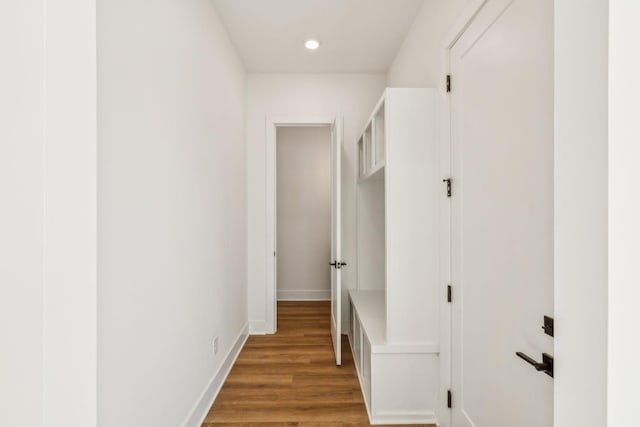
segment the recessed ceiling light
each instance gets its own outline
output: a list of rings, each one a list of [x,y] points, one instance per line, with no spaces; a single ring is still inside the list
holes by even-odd
[[[316,50],[320,46],[320,42],[316,40],[312,39],[305,41],[305,47],[310,50]]]

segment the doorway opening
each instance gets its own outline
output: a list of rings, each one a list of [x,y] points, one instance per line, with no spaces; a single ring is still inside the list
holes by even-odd
[[[318,268],[323,264],[330,272],[330,279],[331,335],[336,357],[336,364],[341,365],[342,317],[342,305],[341,267],[347,265],[342,261],[341,216],[341,162],[343,145],[342,126],[342,120],[340,116],[329,118],[315,118],[279,120],[267,119],[266,160],[266,194],[267,227],[266,246],[266,278],[267,282],[266,305],[266,334],[274,334],[277,330],[277,294],[276,285],[278,281],[278,254],[276,242],[277,238],[277,150],[276,143],[278,130],[284,128],[327,128],[329,136],[330,196],[330,257],[322,261],[313,261],[319,264]],[[307,157],[301,160],[307,172],[314,160]],[[294,184],[301,181],[294,180]]]
[[[331,254],[331,129],[326,124],[317,126],[284,126],[276,128],[276,291],[277,301],[308,301],[331,300],[331,271],[328,265]]]

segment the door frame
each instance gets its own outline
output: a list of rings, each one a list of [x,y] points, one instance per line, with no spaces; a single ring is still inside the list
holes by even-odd
[[[266,166],[266,235],[265,258],[266,268],[265,333],[274,334],[277,330],[277,242],[277,207],[276,194],[277,170],[276,147],[277,127],[312,127],[331,126],[337,117],[337,116],[278,116],[267,117],[265,121],[266,141],[266,154],[265,158]]]
[[[451,427],[451,410],[447,406],[447,392],[451,390],[452,370],[452,314],[451,305],[447,300],[448,287],[451,283],[451,201],[443,190],[440,197],[438,226],[439,232],[439,258],[438,263],[439,269],[440,299],[441,303],[439,313],[440,355],[440,389],[439,398],[435,411],[441,427]],[[442,40],[440,49],[441,55],[441,83],[437,85],[439,97],[440,124],[439,153],[439,176],[442,181],[451,178],[451,131],[450,99],[446,86],[446,76],[450,75],[450,51],[489,0],[472,0],[463,11]]]

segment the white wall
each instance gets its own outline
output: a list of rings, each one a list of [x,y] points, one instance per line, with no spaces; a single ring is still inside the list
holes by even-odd
[[[157,426],[175,427],[194,419],[190,413],[243,330],[247,319],[245,142],[246,73],[210,1],[206,0],[165,0],[151,4],[143,0],[105,0],[98,3],[99,232],[98,381],[100,427]],[[219,353],[214,357],[211,344],[215,335],[219,337]]]
[[[385,85],[385,76],[352,74],[343,75],[327,74],[250,74],[248,78],[247,159],[248,213],[248,252],[249,316],[253,333],[265,332],[266,306],[265,296],[266,292],[266,192],[265,188],[266,170],[266,117],[315,117],[335,116],[339,110],[344,118],[344,137],[346,154],[343,158],[343,204],[344,210],[342,227],[344,231],[343,248],[343,259],[348,263],[355,261],[355,187],[357,167],[356,139],[382,93]],[[343,281],[348,287],[355,283],[355,267],[342,269]]]
[[[3,118],[0,130],[0,190],[2,197],[0,224],[0,317],[0,334],[3,344],[0,360],[0,425],[92,427],[96,425],[96,264],[96,222],[95,23],[95,3],[76,0],[50,0],[45,3],[41,1],[5,2],[1,6],[0,43],[3,54],[3,77],[0,83],[0,112]]]
[[[328,265],[331,254],[331,134],[329,126],[318,127],[281,127],[277,129],[276,139],[277,179],[277,295],[279,300],[314,299],[330,299],[331,270]]]
[[[637,303],[640,299],[640,272],[638,268],[640,233],[640,192],[638,188],[640,173],[637,162],[640,157],[640,128],[637,122],[640,115],[640,85],[635,83],[640,72],[640,38],[638,32],[638,23],[640,19],[640,3],[626,0],[611,0],[609,8],[609,208],[609,315],[608,390],[608,427],[624,427],[636,425],[638,420],[637,395],[640,384],[640,367],[637,362],[640,358],[640,344],[637,339],[637,329],[640,324],[640,312],[637,308]]]
[[[0,82],[0,152],[0,193],[2,197],[0,204],[0,337],[2,344],[0,361],[0,426],[42,426],[43,348],[43,218],[43,151],[43,98],[44,10],[42,0],[25,1],[0,3],[0,50],[3,54],[2,78]]]
[[[45,192],[44,335],[44,406],[43,415],[46,426],[96,426],[96,297],[97,291],[96,238],[96,176],[97,172],[96,157],[97,142],[96,127],[96,1],[72,0],[46,1],[45,46],[45,125],[44,180]]]
[[[463,10],[470,4],[473,0],[425,0],[424,4],[417,16],[388,72],[387,86],[392,87],[437,87],[443,84],[444,78],[443,74],[444,60],[442,43]]]
[[[555,1],[555,269],[555,312],[556,330],[554,342],[555,361],[554,418],[556,427],[601,427],[606,425],[607,377],[607,76],[608,0],[599,0],[587,2],[577,0]],[[623,427],[627,426],[614,424],[610,427]]]

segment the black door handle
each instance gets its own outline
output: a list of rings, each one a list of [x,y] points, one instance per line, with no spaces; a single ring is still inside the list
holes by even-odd
[[[347,263],[343,262],[338,262],[337,260],[330,263],[328,264],[331,266],[332,266],[337,269],[341,269],[342,267],[347,265]]]
[[[516,352],[516,356],[517,356],[533,366],[537,371],[543,372],[553,378],[554,376],[554,361],[553,357],[546,353],[542,354],[543,362],[538,362],[527,355],[521,352]]]

